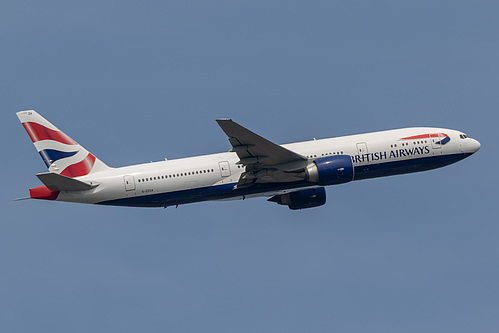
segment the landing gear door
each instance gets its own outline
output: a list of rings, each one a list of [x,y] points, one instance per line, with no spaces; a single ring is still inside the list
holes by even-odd
[[[223,177],[229,177],[231,174],[230,170],[229,163],[228,161],[221,161],[223,162],[219,162],[219,166],[221,175]]]
[[[127,191],[131,191],[135,190],[135,184],[134,177],[131,175],[126,175],[124,176],[124,180],[125,190]]]

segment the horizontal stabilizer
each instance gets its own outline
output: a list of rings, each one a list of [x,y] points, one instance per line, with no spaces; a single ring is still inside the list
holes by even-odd
[[[52,191],[78,191],[89,190],[99,185],[97,184],[92,184],[88,183],[72,178],[59,174],[49,172],[47,173],[42,173],[36,175],[47,188]]]

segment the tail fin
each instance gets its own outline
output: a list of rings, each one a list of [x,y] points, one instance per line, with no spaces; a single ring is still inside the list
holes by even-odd
[[[49,172],[60,174],[71,178],[83,176],[96,172],[103,171],[110,168],[105,164],[56,127],[33,110],[17,112],[17,115],[21,122],[48,168]]]

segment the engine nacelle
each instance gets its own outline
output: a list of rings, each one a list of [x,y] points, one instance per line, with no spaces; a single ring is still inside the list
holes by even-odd
[[[321,186],[321,188],[305,190],[290,193],[281,195],[277,195],[273,197],[268,200],[269,201],[275,202],[281,205],[286,205],[292,210],[297,210],[315,207],[323,205],[326,203],[326,195],[325,188]]]
[[[336,155],[332,156],[324,157],[317,159],[306,167],[306,176],[308,181],[322,185],[333,185],[346,183],[352,181],[354,177],[354,169],[352,160],[349,155]]]

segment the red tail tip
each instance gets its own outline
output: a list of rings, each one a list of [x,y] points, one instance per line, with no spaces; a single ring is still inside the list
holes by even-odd
[[[36,199],[52,200],[56,200],[60,192],[61,191],[52,191],[45,186],[41,186],[35,188],[29,189],[30,195],[31,198]]]

